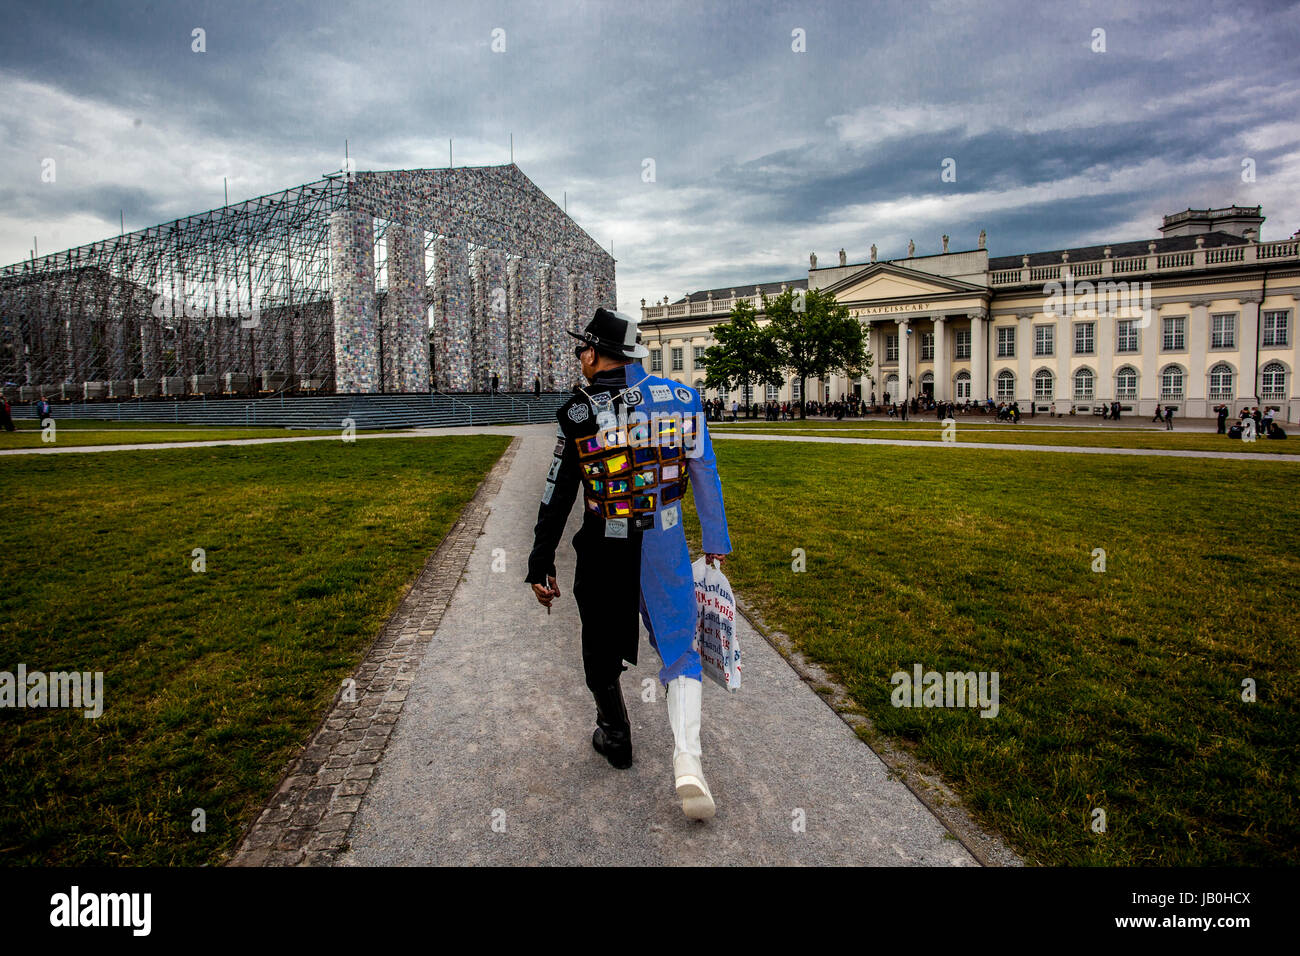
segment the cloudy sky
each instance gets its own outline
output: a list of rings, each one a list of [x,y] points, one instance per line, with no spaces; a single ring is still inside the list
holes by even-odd
[[[519,168],[571,215],[618,260],[619,307],[638,315],[640,300],[804,276],[811,251],[827,265],[844,246],[851,262],[865,260],[874,241],[882,258],[903,257],[910,237],[921,254],[939,252],[941,233],[952,235],[952,249],[972,248],[985,228],[992,256],[1156,236],[1161,215],[1193,206],[1263,204],[1265,240],[1286,238],[1300,229],[1300,4],[1278,2],[1006,2],[682,3],[306,2],[43,2],[8,5],[0,41],[0,263],[61,249],[116,234],[121,210],[128,231],[220,205],[226,176],[232,201],[314,180],[341,166],[345,137],[358,169],[445,167],[451,137],[457,166],[507,163],[511,133]],[[206,52],[192,51],[195,28],[205,30]],[[948,158],[955,160],[956,182],[940,181]],[[44,160],[54,159],[55,182],[41,180]]]

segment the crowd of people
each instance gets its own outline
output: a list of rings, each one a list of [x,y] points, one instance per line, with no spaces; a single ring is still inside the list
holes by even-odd
[[[797,401],[754,403],[746,406],[733,399],[729,404],[717,397],[703,403],[709,421],[734,421],[741,417],[771,421],[786,421],[805,417],[860,418],[870,415],[881,415],[906,421],[908,417],[932,412],[940,419],[962,415],[991,415],[1002,421],[1019,422],[1021,415],[1019,402],[978,402],[967,400],[960,402],[936,402],[928,396],[915,397],[903,403],[886,399],[878,404],[873,392],[868,399],[842,394],[838,400],[825,402],[809,401],[805,404]]]
[[[837,401],[803,403],[796,401],[753,403],[746,406],[733,399],[728,403],[717,397],[703,403],[710,422],[735,421],[742,417],[772,421],[791,421],[802,417],[859,418],[871,415],[882,415],[904,421],[911,416],[933,413],[937,420],[974,415],[992,416],[999,422],[1019,423],[1022,417],[1019,401],[995,402],[991,399],[981,402],[969,400],[936,402],[930,396],[922,395],[902,403],[887,400],[878,403],[874,392],[865,400],[855,395],[842,394]],[[1225,404],[1214,407],[1218,417],[1218,432],[1231,438],[1251,440],[1253,436],[1286,439],[1286,433],[1276,421],[1274,409],[1242,408],[1238,422],[1227,428],[1230,409]],[[1166,430],[1173,430],[1174,406],[1157,405],[1152,421],[1165,424]],[[1122,409],[1119,400],[1101,404],[1101,419],[1108,421],[1120,421]],[[1047,414],[1052,418],[1059,417],[1053,401]],[[1075,408],[1071,406],[1068,414],[1075,415]]]
[[[1217,417],[1217,434],[1224,434],[1231,439],[1251,441],[1260,436],[1277,440],[1287,438],[1286,433],[1275,420],[1274,409],[1266,407],[1262,412],[1257,406],[1242,408],[1237,421],[1227,427],[1230,410],[1227,405],[1217,405],[1215,409]]]

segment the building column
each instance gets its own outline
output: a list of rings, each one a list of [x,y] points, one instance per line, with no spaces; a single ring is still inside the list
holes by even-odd
[[[428,324],[424,303],[426,276],[424,265],[423,230],[391,223],[388,230],[388,292],[383,323],[385,338],[385,390],[401,393],[424,392],[429,390],[429,371]]]
[[[1034,394],[1032,358],[1033,339],[1032,312],[1025,312],[1016,314],[1017,321],[1016,344],[1017,370],[1016,401],[1023,403],[1032,403]],[[1022,408],[1022,412],[1028,412],[1029,408]]]
[[[951,396],[950,384],[949,380],[951,375],[950,371],[946,321],[946,316],[934,316],[934,396],[936,401],[949,401]]]
[[[508,321],[507,316],[507,281],[505,255],[500,249],[478,248],[471,258],[471,271],[473,278],[473,350],[472,389],[476,391],[489,391],[493,374],[503,383],[507,378]]]
[[[470,287],[467,243],[462,239],[441,237],[435,243],[434,341],[434,379],[438,391],[466,392],[472,389],[471,366],[472,362]]]
[[[1116,327],[1116,321],[1113,314],[1107,309],[1098,309],[1095,324],[1095,353],[1097,358],[1096,379],[1094,383],[1094,396],[1096,401],[1108,403],[1115,398],[1115,379],[1114,346]]]
[[[988,397],[987,379],[988,369],[988,347],[986,331],[988,313],[982,310],[978,312],[968,314],[971,324],[971,355],[972,401],[979,403],[986,401]]]
[[[571,307],[569,296],[569,276],[565,267],[548,265],[543,268],[541,285],[542,365],[541,375],[543,391],[568,391],[579,371],[578,365],[568,346],[576,341],[564,333],[572,327]]]
[[[595,313],[595,281],[589,273],[580,273],[570,276],[571,327],[573,331],[582,331],[592,320]],[[665,354],[664,377],[670,377],[672,373],[668,355]]]
[[[864,401],[869,401],[873,391],[879,399],[880,386],[879,385],[883,355],[878,343],[879,337],[875,323],[869,319],[863,323],[867,350],[871,356],[872,360],[865,386]],[[877,384],[873,386],[871,382],[872,378],[876,379]]]
[[[374,220],[367,214],[342,208],[329,214],[331,285],[334,317],[335,389],[337,393],[373,393],[379,391],[378,335],[374,289]],[[251,362],[243,361],[239,370],[257,374]],[[241,358],[246,359],[249,354],[241,349]]]
[[[543,338],[542,340],[540,297],[541,292],[539,263],[534,259],[522,258],[509,261],[507,269],[509,293],[510,373],[507,387],[521,391],[531,391],[536,378],[541,378]]]
[[[1185,384],[1185,399],[1182,410],[1184,416],[1202,417],[1207,414],[1206,403],[1208,391],[1208,369],[1207,360],[1209,333],[1209,305],[1212,300],[1211,296],[1197,296],[1188,300],[1191,304],[1188,333],[1188,375]],[[1195,401],[1198,407],[1192,407]]]
[[[910,328],[910,320],[906,319],[895,320],[898,328],[898,361],[899,393],[898,400],[901,404],[913,396],[908,384],[910,365],[909,361],[908,332]]]
[[[1256,404],[1256,396],[1260,387],[1260,373],[1263,363],[1256,345],[1258,334],[1262,293],[1257,292],[1238,296],[1238,302],[1241,306],[1241,345],[1242,367],[1237,378],[1238,403],[1246,402],[1252,405]],[[1291,376],[1295,371],[1293,365]]]
[[[596,308],[605,308],[611,311],[617,311],[616,286],[613,262],[610,262],[607,271],[596,273],[593,277],[593,315]],[[586,321],[590,321],[590,316]]]

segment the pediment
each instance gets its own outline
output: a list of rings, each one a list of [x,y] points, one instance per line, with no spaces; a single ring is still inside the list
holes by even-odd
[[[917,272],[887,263],[877,263],[824,288],[833,294],[842,303],[870,300],[909,299],[943,296],[957,293],[986,292],[982,288],[965,282]]]

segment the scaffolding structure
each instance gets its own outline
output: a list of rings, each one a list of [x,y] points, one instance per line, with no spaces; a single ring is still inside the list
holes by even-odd
[[[514,166],[346,173],[0,269],[0,379],[14,400],[74,401],[281,392],[326,393],[487,391],[496,379],[501,390],[566,389],[575,371],[563,331],[585,324],[598,304],[614,308],[614,260]]]

